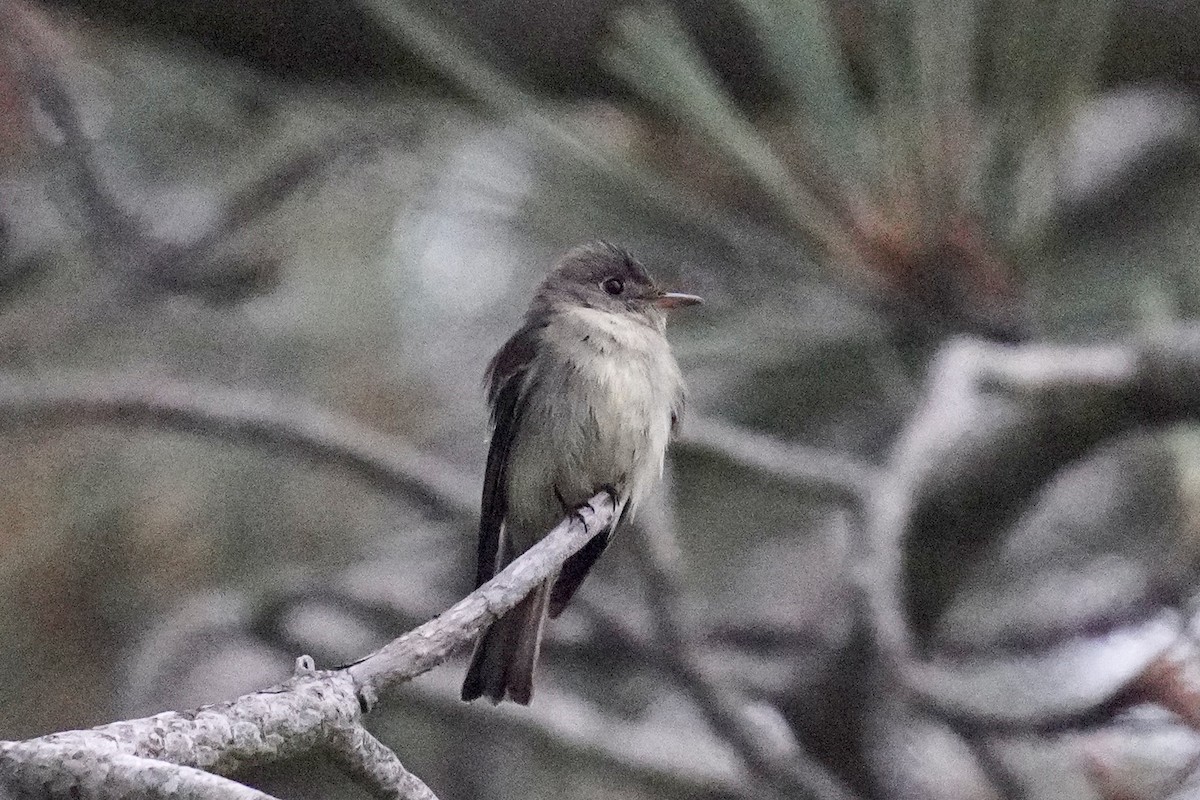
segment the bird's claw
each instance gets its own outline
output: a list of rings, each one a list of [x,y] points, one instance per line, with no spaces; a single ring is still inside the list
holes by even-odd
[[[599,511],[590,498],[581,505],[573,508],[569,509],[556,485],[554,492],[556,498],[562,506],[565,512],[568,512],[572,518],[586,525],[585,508],[592,516],[597,515]],[[617,490],[615,486],[609,484],[601,487],[599,491],[608,494],[611,501],[614,505],[617,503]]]

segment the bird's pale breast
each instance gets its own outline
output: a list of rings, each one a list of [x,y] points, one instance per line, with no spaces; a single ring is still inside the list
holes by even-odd
[[[631,511],[661,477],[664,457],[671,431],[672,416],[682,403],[683,380],[662,331],[639,321],[596,310],[579,308],[558,314],[550,324],[558,327],[547,340],[557,344],[543,352],[531,374],[523,419],[509,467],[509,527],[518,551],[527,548],[561,518],[564,510],[558,496],[569,508],[583,503],[601,487],[612,485],[625,497]]]

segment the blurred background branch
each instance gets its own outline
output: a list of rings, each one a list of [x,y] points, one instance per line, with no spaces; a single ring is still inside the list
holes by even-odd
[[[0,426],[12,428],[73,425],[117,425],[190,433],[297,455],[299,459],[348,468],[381,490],[412,497],[436,513],[457,517],[473,514],[478,492],[475,481],[450,464],[416,451],[407,442],[383,434],[299,398],[178,381],[166,377],[132,374],[88,375],[39,375],[36,379],[0,375]]]

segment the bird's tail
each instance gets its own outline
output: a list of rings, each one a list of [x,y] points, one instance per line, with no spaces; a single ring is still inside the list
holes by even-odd
[[[543,628],[547,613],[553,579],[544,582],[504,616],[495,622],[476,644],[462,690],[462,699],[468,702],[484,695],[497,704],[506,697],[525,706],[531,701],[533,690],[532,682],[540,648]]]

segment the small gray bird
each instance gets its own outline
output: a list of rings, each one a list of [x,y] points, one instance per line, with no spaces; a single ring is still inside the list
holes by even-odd
[[[538,288],[522,328],[506,342],[489,364],[487,384],[493,431],[486,468],[479,533],[476,587],[484,583],[549,532],[564,517],[604,488],[612,491],[617,509],[614,523],[566,561],[560,574],[546,581],[483,634],[477,644],[461,691],[467,701],[486,695],[495,704],[506,698],[528,705],[546,615],[558,617],[607,545],[623,517],[632,513],[661,477],[667,443],[678,424],[684,403],[684,382],[664,334],[667,309],[700,303],[697,296],[660,291],[642,266],[627,251],[606,243],[592,243],[567,252]]]

